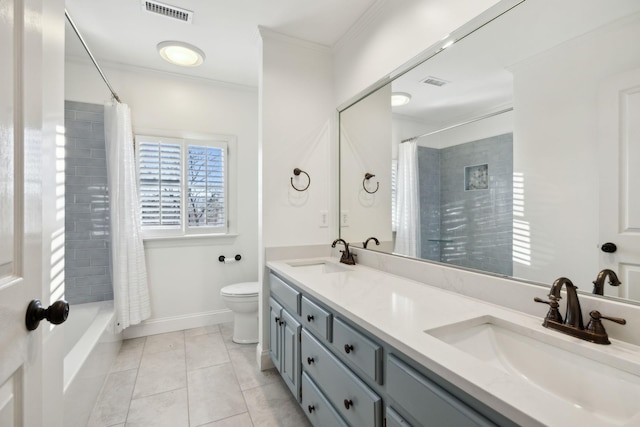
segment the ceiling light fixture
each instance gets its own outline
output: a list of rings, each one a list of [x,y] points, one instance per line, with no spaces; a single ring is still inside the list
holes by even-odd
[[[158,44],[157,47],[159,53],[162,58],[171,63],[176,65],[188,67],[193,67],[201,65],[204,61],[205,55],[203,51],[196,47],[187,43],[176,41],[165,41]]]
[[[409,93],[401,92],[393,92],[391,95],[391,105],[395,107],[396,106],[400,106],[405,105],[409,103],[411,99],[411,95]]]

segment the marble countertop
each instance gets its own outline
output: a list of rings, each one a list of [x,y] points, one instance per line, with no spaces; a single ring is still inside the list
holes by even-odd
[[[347,318],[485,404],[522,426],[590,426],[619,425],[640,426],[640,417],[613,419],[596,417],[589,410],[573,404],[531,384],[525,379],[493,367],[423,331],[484,316],[491,316],[535,330],[540,334],[550,334],[550,339],[567,345],[595,361],[615,357],[625,369],[640,377],[640,347],[614,340],[607,346],[590,343],[541,327],[542,319],[428,285],[428,277],[423,284],[361,265],[345,266],[349,271],[317,274],[289,265],[301,260],[268,261],[267,267],[297,286],[304,292],[326,305],[335,313]],[[337,263],[333,258],[314,258],[322,262]],[[595,388],[592,392],[598,394],[603,392]]]

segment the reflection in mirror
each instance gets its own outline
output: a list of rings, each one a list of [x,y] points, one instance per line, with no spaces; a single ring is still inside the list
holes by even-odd
[[[548,285],[561,276],[567,276],[587,293],[601,270],[607,268],[618,273],[622,286],[605,286],[603,294],[640,302],[640,126],[640,48],[640,1],[567,0],[562,2],[527,0],[414,68],[396,73],[399,77],[340,112],[340,171],[341,237],[357,246],[374,234],[382,243],[369,249],[474,269]],[[367,172],[376,175],[380,189],[373,195],[363,190],[362,177]],[[404,105],[391,106],[392,94],[409,94]],[[619,249],[611,254],[600,249],[605,242],[614,242]]]

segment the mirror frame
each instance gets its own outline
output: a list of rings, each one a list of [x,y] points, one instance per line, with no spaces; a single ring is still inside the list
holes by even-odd
[[[443,41],[438,41],[425,49],[413,58],[396,68],[392,72],[378,80],[338,106],[337,111],[338,118],[337,123],[339,130],[341,123],[341,115],[344,111],[418,66],[445,50]],[[527,0],[502,0],[449,34],[445,39],[453,39],[457,43]],[[551,283],[544,283],[526,279],[447,263],[419,258],[415,258],[395,253],[378,251],[361,247],[357,249],[381,253],[387,255],[433,264],[438,266],[473,272],[496,278],[508,279],[518,283],[538,286],[548,288]],[[340,186],[342,174],[342,161],[340,133],[338,131],[338,214],[342,210],[342,191]],[[613,296],[597,295],[598,297],[634,306],[640,306],[640,301],[635,301]],[[343,230],[338,220],[339,237],[344,239]],[[594,296],[590,291],[579,289],[578,293]]]

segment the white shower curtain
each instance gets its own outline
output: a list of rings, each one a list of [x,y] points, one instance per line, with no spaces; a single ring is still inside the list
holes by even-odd
[[[399,144],[396,186],[396,216],[397,226],[394,253],[417,258],[420,245],[419,193],[417,169],[417,145],[415,141],[409,141]]]
[[[105,104],[105,140],[106,144],[108,187],[110,208],[112,275],[117,332],[138,323],[150,317],[151,312],[143,242],[141,236],[141,223],[140,208],[136,183],[136,171],[130,110],[128,105],[115,102]]]

